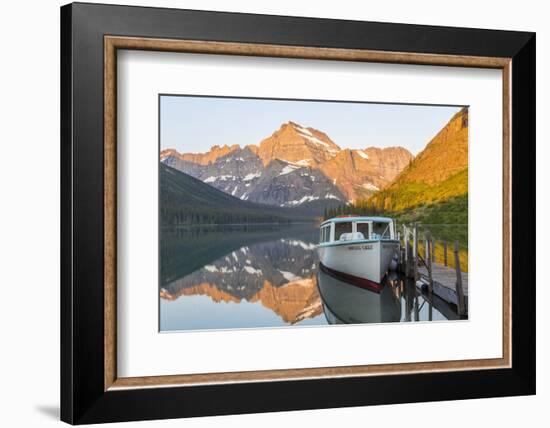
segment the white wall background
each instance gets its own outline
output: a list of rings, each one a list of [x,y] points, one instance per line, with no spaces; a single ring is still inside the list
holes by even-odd
[[[64,3],[57,0],[28,1],[22,2],[4,2],[0,10],[0,27],[2,44],[0,74],[0,271],[0,425],[10,427],[40,427],[58,425],[59,387],[59,55],[59,6]],[[150,0],[123,2],[127,4],[289,15],[533,31],[537,31],[537,121],[540,125],[550,114],[548,102],[550,34],[544,2],[532,0],[514,1],[495,0],[491,1],[463,0],[459,3],[398,0],[381,2],[267,0],[262,2],[241,0]],[[143,422],[140,426],[181,427],[331,426],[341,426],[345,424],[420,427],[466,427],[489,423],[494,426],[513,427],[525,425],[543,426],[548,417],[546,407],[550,400],[549,340],[549,313],[543,305],[550,295],[539,271],[537,289],[538,395],[534,397],[509,398],[310,411],[165,421]],[[538,248],[537,264],[542,267],[550,253],[543,247],[548,238],[549,226],[543,219],[550,218],[549,197],[542,183],[550,183],[550,171],[543,162],[550,157],[548,129],[537,128],[537,174],[539,185],[537,190]]]

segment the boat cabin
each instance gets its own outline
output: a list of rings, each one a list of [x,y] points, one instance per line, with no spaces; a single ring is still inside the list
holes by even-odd
[[[395,240],[395,226],[393,220],[387,217],[371,217],[349,216],[331,218],[321,224],[319,244],[323,244],[341,241],[350,241]]]

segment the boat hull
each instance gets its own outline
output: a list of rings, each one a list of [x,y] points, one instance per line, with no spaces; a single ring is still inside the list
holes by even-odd
[[[328,273],[345,281],[361,284],[362,282],[368,288],[374,288],[379,287],[389,267],[392,260],[397,256],[399,247],[398,241],[389,240],[387,241],[366,241],[341,243],[319,246],[318,250],[321,266]]]

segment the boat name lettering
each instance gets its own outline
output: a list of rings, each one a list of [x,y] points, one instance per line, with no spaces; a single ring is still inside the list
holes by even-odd
[[[365,244],[367,245],[352,246],[348,246],[348,250],[371,250],[373,249],[373,245],[371,244]]]

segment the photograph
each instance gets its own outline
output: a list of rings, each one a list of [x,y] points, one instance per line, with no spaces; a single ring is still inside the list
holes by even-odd
[[[232,329],[320,326],[351,324],[459,321],[468,319],[468,106],[383,103],[359,101],[285,99],[159,94],[159,332]]]
[[[550,255],[550,207],[550,128],[543,119],[550,117],[550,27],[544,2],[466,1],[445,8],[438,0],[378,2],[207,0],[89,0],[83,2],[32,0],[3,3],[2,146],[2,337],[1,375],[4,395],[0,426],[11,428],[58,428],[66,426],[137,428],[334,428],[349,425],[456,428],[490,423],[501,428],[544,427],[550,395],[550,313],[544,306],[550,297],[542,267]]]

